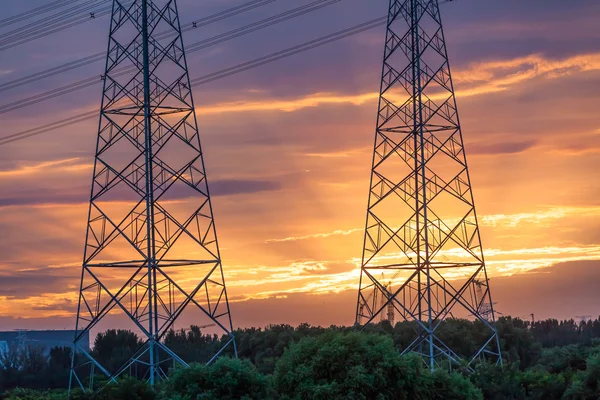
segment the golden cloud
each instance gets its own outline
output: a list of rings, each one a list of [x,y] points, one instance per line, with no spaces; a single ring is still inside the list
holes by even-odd
[[[490,61],[472,64],[466,69],[453,72],[454,82],[466,87],[456,91],[456,97],[469,97],[505,91],[518,84],[537,78],[555,79],[577,73],[600,70],[600,53],[591,53],[558,60],[547,59],[538,54],[507,60]],[[358,106],[378,99],[378,93],[373,92],[350,95],[345,95],[333,93],[317,93],[290,100],[266,99],[258,101],[238,101],[198,107],[195,112],[199,115],[210,115],[226,113],[271,111],[286,112],[292,112],[325,105],[339,105],[343,104]],[[438,100],[447,97],[444,93]],[[435,95],[431,99],[436,100]]]
[[[45,162],[34,164],[21,166],[15,169],[0,171],[0,178],[5,177],[11,177],[27,175],[34,175],[49,169],[65,171],[77,172],[90,169],[94,166],[90,164],[79,164],[80,158],[69,158],[67,159]]]

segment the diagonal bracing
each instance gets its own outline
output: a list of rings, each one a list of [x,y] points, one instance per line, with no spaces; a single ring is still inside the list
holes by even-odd
[[[414,327],[414,334],[402,351],[421,353],[432,370],[438,365],[462,364],[464,359],[469,369],[475,361],[483,358],[501,363],[499,342],[494,323],[494,315],[468,170],[441,20],[438,0],[390,0],[370,188],[357,307],[356,324],[361,327],[385,318],[393,322],[396,315]],[[473,318],[479,321],[478,343],[472,350],[454,349],[440,333],[449,318]]]
[[[172,0],[144,0],[128,1],[114,0],[113,4],[103,92],[83,263],[70,387],[98,389],[97,382],[114,381],[124,374],[131,374],[154,383],[166,375],[167,369],[175,365],[187,366],[187,362],[169,348],[163,340],[177,319],[186,315],[186,323],[209,322],[228,337],[207,362],[211,361],[230,345],[235,350],[230,312],[204,165],[176,2]],[[129,327],[143,337],[143,344],[122,366],[104,366],[80,342],[90,331],[116,318],[129,321]],[[156,35],[170,30],[170,35]],[[97,375],[104,375],[103,379],[95,379]]]

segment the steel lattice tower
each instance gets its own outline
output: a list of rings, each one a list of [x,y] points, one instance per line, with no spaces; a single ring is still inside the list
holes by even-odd
[[[176,320],[186,313],[188,323],[208,322],[229,336],[229,340],[213,355],[209,362],[230,345],[235,349],[231,318],[210,200],[176,2],[172,0],[114,0],[112,12],[101,109],[83,263],[74,348],[70,387],[94,388],[94,376],[99,372],[113,381],[122,374],[135,374],[153,383],[165,375],[167,368],[175,364],[187,365],[185,361],[165,345],[163,339]],[[109,319],[117,312],[124,314],[131,323],[129,327],[140,333],[145,342],[125,364],[112,370],[104,366],[79,344],[81,339],[103,319]]]
[[[367,216],[357,307],[356,326],[361,327],[387,317],[391,322],[397,314],[414,328],[414,334],[403,351],[421,353],[432,370],[440,363],[449,366],[466,361],[468,369],[476,359],[485,358],[501,363],[499,342],[494,322],[494,315],[461,131],[440,15],[438,0],[390,0]],[[466,354],[455,349],[443,333],[448,318],[475,318],[479,343]]]

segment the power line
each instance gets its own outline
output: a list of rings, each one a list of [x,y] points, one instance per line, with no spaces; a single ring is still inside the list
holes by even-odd
[[[186,24],[182,25],[182,32],[189,31],[189,30],[198,28],[209,24],[250,10],[276,1],[277,0],[255,0],[243,4],[197,20],[190,22]],[[166,32],[162,32],[159,36],[164,36]]]
[[[51,34],[59,32],[72,27],[110,14],[112,10],[112,6],[108,6],[95,9],[93,7],[100,4],[93,5],[92,8],[84,8],[94,2],[106,3],[108,0],[88,0],[87,2],[44,18],[44,19],[36,21],[7,33],[0,35],[0,52]],[[197,22],[193,22],[182,26],[182,32],[203,25]],[[253,7],[241,11],[242,12],[266,4],[270,3],[277,0],[258,0],[249,3],[263,3]],[[247,6],[248,2],[232,9],[241,9]],[[123,3],[127,6],[133,4],[133,1]]]
[[[58,12],[29,23],[27,25],[21,26],[10,31],[0,34],[0,44],[10,39],[10,38],[22,35],[29,32],[33,29],[38,29],[42,27],[47,27],[47,25],[41,25],[64,20],[65,17],[68,17],[85,12],[89,11],[89,6],[94,7],[106,2],[108,0],[85,0],[83,3],[77,4],[65,10],[59,11]],[[50,11],[59,9],[63,6],[56,6],[49,10]]]
[[[20,78],[0,84],[0,92],[15,88],[72,70],[96,62],[104,60],[106,56],[106,52],[100,52],[42,71]],[[242,4],[208,16],[183,25],[182,26],[182,31],[187,31],[205,26],[265,5],[275,2],[276,0],[253,0]],[[172,32],[162,32],[156,37],[168,37]]]
[[[0,36],[0,52],[31,41],[66,29],[88,21],[92,19],[91,15],[100,17],[109,14],[112,8],[111,6],[98,8],[93,8],[100,5],[95,3],[106,3],[106,0],[89,0],[83,3],[33,22],[25,26],[16,29]]]
[[[0,28],[2,28],[13,24],[19,22],[29,19],[37,15],[45,13],[51,11],[57,7],[61,7],[65,4],[78,2],[80,0],[56,0],[56,1],[43,5],[15,15],[10,17],[5,18],[0,20]]]
[[[186,50],[188,53],[221,43],[221,42],[242,36],[247,34],[288,20],[320,9],[339,2],[343,0],[316,0],[311,3],[289,10],[268,18],[252,23],[217,36],[194,43],[190,46],[186,46]]]
[[[303,52],[337,41],[382,25],[386,23],[386,17],[380,17],[354,26],[292,47],[227,68],[212,73],[192,80],[192,86],[198,86],[246,71]],[[0,139],[0,146],[26,139],[27,138],[39,135],[82,122],[97,117],[98,111],[94,110],[24,131],[6,136]]]
[[[256,22],[247,25],[222,34],[194,43],[186,48],[187,53],[198,51],[245,35],[306,14],[339,2],[343,0],[316,0],[316,1]],[[88,78],[54,89],[3,105],[0,105],[0,114],[10,112],[80,90],[102,82],[101,76],[96,76]],[[136,67],[127,67],[116,69],[113,73],[113,77],[122,76],[136,71]]]
[[[51,123],[14,134],[6,136],[0,140],[0,146],[6,144],[14,142],[55,130],[60,128],[69,126],[88,120],[97,116],[99,111],[97,110],[81,114]]]
[[[386,21],[386,17],[380,17],[352,27],[304,43],[296,46],[290,47],[280,51],[243,63],[191,80],[192,87],[201,85],[233,75],[285,58],[334,42],[374,28],[383,25]]]
[[[99,61],[98,56],[104,56],[106,53],[97,53],[89,56],[42,71],[1,84],[0,85],[0,92],[12,89],[50,77],[87,65],[91,63]]]

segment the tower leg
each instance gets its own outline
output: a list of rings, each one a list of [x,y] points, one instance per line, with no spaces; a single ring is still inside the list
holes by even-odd
[[[210,362],[225,351],[235,352],[232,323],[209,191],[206,176],[177,7],[175,0],[138,0],[126,3],[114,0],[113,5],[96,150],[81,280],[73,358],[69,386],[96,389],[94,378],[97,372],[112,382],[126,374],[133,374],[154,384],[166,374],[166,369],[173,364],[187,366],[188,362],[169,347],[165,339],[177,319],[184,324],[205,325],[231,337],[223,347],[215,349],[201,361]],[[90,350],[84,341],[89,333],[109,328],[117,324],[135,332],[142,340],[138,343],[128,343],[131,352],[117,365],[108,365],[100,351]]]
[[[431,370],[442,364],[449,366],[467,361],[468,369],[477,360],[483,357],[501,362],[498,336],[495,328],[493,308],[474,203],[439,9],[438,0],[390,0],[387,27],[363,251],[357,309],[357,326],[375,322],[378,315],[389,308],[414,330],[413,338],[405,343],[403,352],[417,352],[423,356],[426,364]],[[448,345],[447,329],[461,317],[478,321],[487,333],[474,353]],[[378,291],[387,301],[380,307],[369,307],[369,299],[377,296]],[[390,293],[385,287],[394,287]]]

